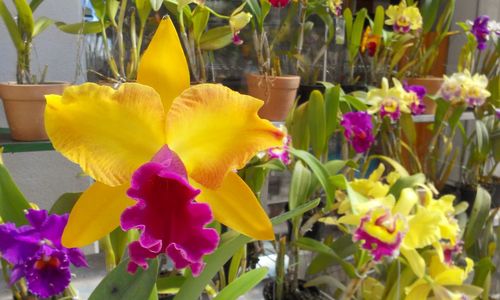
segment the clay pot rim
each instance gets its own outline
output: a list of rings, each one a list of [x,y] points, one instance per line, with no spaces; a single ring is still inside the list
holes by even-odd
[[[289,79],[291,80],[299,78],[300,80],[300,76],[296,75],[290,75],[272,76],[268,75],[267,77],[271,79]],[[245,73],[245,77],[250,77],[248,76],[255,77],[264,77],[266,76],[259,73]]]
[[[419,80],[436,81],[443,81],[444,79],[443,77],[431,76],[426,76],[422,77],[412,77],[404,78],[403,80],[409,81],[414,80]]]
[[[49,86],[66,85],[70,85],[71,83],[67,81],[52,81],[46,82],[39,84],[18,84],[17,82],[13,81],[7,81],[5,82],[0,82],[0,86],[2,86],[7,87],[5,86],[12,87],[40,87]]]

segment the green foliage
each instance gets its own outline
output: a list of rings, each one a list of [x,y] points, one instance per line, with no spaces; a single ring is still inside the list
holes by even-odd
[[[316,90],[311,93],[308,104],[308,116],[310,136],[310,140],[313,153],[317,157],[321,157],[324,152],[326,145],[326,131],[325,108],[325,102],[322,94]]]
[[[70,213],[73,207],[76,203],[82,193],[78,192],[79,193],[65,193],[60,196],[52,206],[49,212],[51,214],[61,214]]]
[[[128,273],[127,266],[129,261],[128,259],[123,261],[102,280],[90,296],[88,300],[97,300],[106,299],[111,300],[115,299],[124,300],[148,299],[155,285],[158,272],[158,263],[157,259],[150,260],[148,269],[146,270],[139,268],[135,274]]]
[[[254,287],[267,275],[268,269],[266,268],[258,268],[248,272],[244,274],[224,288],[213,300],[234,300],[243,295]]]
[[[19,189],[10,174],[0,157],[0,216],[3,222],[12,222],[16,224],[16,226],[27,224],[27,221],[25,217],[25,210],[30,208],[28,201]]]

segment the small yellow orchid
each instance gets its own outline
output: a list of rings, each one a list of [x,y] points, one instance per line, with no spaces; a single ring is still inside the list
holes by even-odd
[[[466,258],[466,265],[464,269],[457,266],[444,264],[436,254],[435,254],[430,257],[429,271],[429,275],[418,279],[410,286],[405,289],[406,296],[405,300],[417,300],[428,299],[432,290],[435,299],[443,299],[454,300],[474,298],[480,294],[481,289],[476,289],[479,293],[466,295],[459,292],[450,290],[446,287],[463,285],[469,274],[472,271],[474,264],[470,258]]]
[[[139,244],[129,245],[130,254],[148,258],[163,252],[174,258],[177,267],[190,266],[194,273],[199,273],[203,266],[201,255],[214,249],[218,240],[212,231],[204,227],[214,217],[220,222],[241,233],[260,240],[274,239],[271,222],[252,191],[234,171],[244,166],[249,159],[259,151],[281,145],[284,134],[269,122],[258,117],[257,113],[263,102],[252,97],[240,94],[220,85],[204,84],[190,87],[188,66],[174,26],[169,18],[161,21],[156,33],[141,60],[138,73],[138,83],[124,83],[116,90],[90,83],[67,88],[62,96],[48,95],[45,115],[46,129],[55,149],[77,164],[96,181],[79,199],[71,213],[61,241],[67,247],[81,247],[101,238],[121,224],[123,229],[138,228],[143,230]],[[189,245],[204,244],[205,249],[191,249]],[[137,266],[147,266],[143,260],[136,260]],[[157,222],[149,229],[148,222]],[[132,272],[137,267],[128,265]],[[175,232],[184,231],[184,235]]]
[[[421,28],[423,24],[423,20],[419,10],[416,6],[407,7],[406,2],[402,0],[399,5],[392,5],[386,10],[386,14],[388,18],[385,23],[385,24],[393,26],[394,31],[401,33],[406,33],[412,30],[417,30]]]
[[[389,81],[384,77],[381,84],[381,88],[377,89],[371,89],[367,95],[367,102],[370,106],[368,112],[372,114],[379,113],[382,118],[386,116],[393,120],[399,119],[401,112],[407,113],[411,113],[410,104],[407,102],[408,98],[408,94],[401,83],[397,79],[393,79],[393,87],[389,87]]]

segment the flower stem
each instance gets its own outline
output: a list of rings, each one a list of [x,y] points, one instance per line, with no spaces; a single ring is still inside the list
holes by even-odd
[[[359,273],[360,277],[352,279],[348,286],[347,287],[341,299],[342,300],[352,299],[364,280],[369,271],[375,266],[375,262],[374,261],[370,261],[363,267],[361,269]]]

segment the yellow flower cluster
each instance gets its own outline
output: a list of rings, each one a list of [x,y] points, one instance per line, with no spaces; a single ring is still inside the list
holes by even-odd
[[[449,77],[445,75],[444,78],[444,82],[439,91],[439,95],[446,100],[458,104],[466,102],[470,107],[481,106],[491,94],[487,89],[488,84],[488,80],[485,75],[477,74],[472,75],[467,69],[460,73],[455,73]]]
[[[422,26],[423,22],[422,17],[419,10],[416,6],[407,6],[404,0],[398,5],[392,5],[386,10],[386,14],[388,18],[385,23],[388,25],[392,25],[395,31],[401,33],[406,33],[412,30],[419,30]]]

